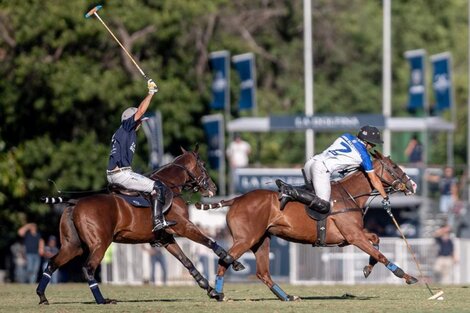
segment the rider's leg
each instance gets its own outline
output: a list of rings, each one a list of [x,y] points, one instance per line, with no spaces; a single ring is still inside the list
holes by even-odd
[[[152,203],[153,223],[154,225],[153,232],[158,231],[165,228],[170,227],[177,223],[173,221],[167,221],[164,217],[163,212],[163,208],[165,205],[165,197],[164,195],[166,186],[159,181],[155,181],[152,193]]]

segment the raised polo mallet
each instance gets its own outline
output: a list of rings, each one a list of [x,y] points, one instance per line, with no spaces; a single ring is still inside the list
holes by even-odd
[[[149,80],[149,78],[140,67],[137,63],[132,56],[121,43],[109,28],[104,22],[98,14],[97,11],[101,9],[103,5],[98,5],[92,9],[85,14],[85,18],[89,18],[94,15],[103,25],[111,35],[124,51],[142,75],[146,80]]]

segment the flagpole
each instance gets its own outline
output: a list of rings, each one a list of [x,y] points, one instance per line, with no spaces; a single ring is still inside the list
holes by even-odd
[[[385,155],[391,155],[391,132],[388,127],[388,121],[392,114],[391,105],[391,83],[392,85],[391,76],[391,0],[383,0],[383,73],[382,71],[383,91],[382,89],[383,100],[382,109],[385,120],[384,140],[383,151]]]
[[[303,0],[304,18],[304,65],[305,111],[305,116],[310,116],[314,114],[314,103],[313,66],[312,30],[312,7],[311,9],[312,0]],[[305,158],[306,160],[314,155],[314,142],[315,138],[313,129],[307,129],[305,133]]]

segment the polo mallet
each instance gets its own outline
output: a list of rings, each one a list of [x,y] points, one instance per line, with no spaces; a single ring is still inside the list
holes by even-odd
[[[440,290],[435,295],[424,278],[424,276],[419,263],[416,258],[416,257],[409,244],[393,214],[389,208],[387,212],[392,219],[401,236],[405,242],[409,251],[410,251],[414,261],[416,264],[422,278],[427,288],[431,295],[428,299],[429,300],[435,300],[433,299],[443,300],[442,294],[443,296],[444,291]]]
[[[103,5],[98,5],[92,9],[85,14],[85,18],[89,18],[94,15],[103,25],[115,40],[124,51],[142,75],[146,80],[149,80],[149,78],[140,67],[137,63],[132,56],[121,43],[118,39],[104,22],[98,14],[97,11],[101,9]]]

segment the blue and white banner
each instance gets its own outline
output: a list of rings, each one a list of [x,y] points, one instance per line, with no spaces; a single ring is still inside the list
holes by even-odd
[[[238,110],[252,110],[256,108],[256,81],[255,64],[254,53],[244,53],[246,54],[237,55],[232,58],[233,63],[235,68],[239,74],[241,82],[240,85],[240,98],[238,104]]]
[[[213,78],[212,89],[213,97],[211,105],[211,109],[220,109],[224,110],[229,108],[230,102],[230,53],[227,51],[218,51],[210,53],[209,58],[210,65],[213,73]]]
[[[147,119],[142,124],[143,129],[147,138],[148,143],[149,147],[149,163],[150,167],[154,170],[162,166],[164,150],[163,149],[162,119],[161,114],[158,110],[154,114],[146,115]]]
[[[410,64],[410,79],[408,91],[409,95],[408,103],[407,108],[410,111],[415,111],[419,109],[424,109],[426,104],[426,95],[425,72],[425,60],[426,52],[422,49],[417,50],[411,50],[405,52],[405,56],[408,60]]]
[[[222,114],[216,114],[212,115],[203,116],[202,121],[205,134],[208,146],[208,159],[211,169],[219,169],[222,165],[223,160],[224,162],[224,119]]]
[[[436,101],[435,108],[438,111],[440,111],[451,108],[453,104],[452,87],[451,64],[451,54],[447,52],[442,53],[431,56],[431,60],[433,67],[433,87]]]

